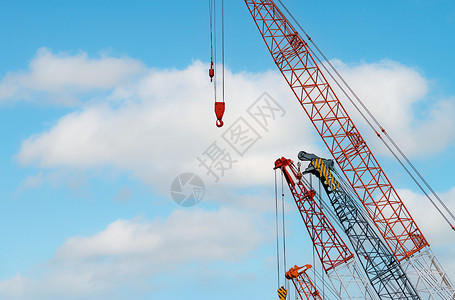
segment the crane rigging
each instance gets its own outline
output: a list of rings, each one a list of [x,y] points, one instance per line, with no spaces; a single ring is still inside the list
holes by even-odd
[[[224,0],[221,0],[221,44],[221,69],[222,97],[221,101],[217,101],[217,88],[216,90],[217,82],[217,38],[217,30],[216,21],[218,12],[216,8],[216,0],[209,0],[210,31],[211,57],[209,72],[210,81],[213,82],[214,96],[215,101],[214,108],[215,114],[217,119],[216,124],[217,127],[222,127],[224,123],[222,120],[225,110],[225,66],[224,43]]]
[[[372,292],[368,281],[364,279],[354,256],[337,232],[314,198],[316,194],[314,190],[308,189],[300,180],[301,175],[297,171],[291,160],[282,158],[276,160],[274,170],[280,169],[292,194],[301,216],[305,224],[314,248],[325,272],[336,294],[339,299],[377,299],[373,290]]]
[[[304,299],[310,300],[314,299],[315,300],[323,300],[319,292],[315,286],[306,272],[308,270],[313,266],[308,264],[307,265],[300,267],[296,265],[289,270],[285,275],[287,279],[292,280],[292,281],[301,300],[306,300]],[[307,298],[303,298],[304,295]]]
[[[336,198],[331,204],[337,207],[336,212],[344,228],[349,228],[347,233],[353,247],[371,285],[380,299],[420,299],[415,290],[396,259],[389,250],[375,234],[370,226],[352,214],[352,207]],[[295,166],[292,160],[283,157],[275,161],[275,168],[280,168],[295,199],[311,237],[316,251],[324,255],[319,255],[323,266],[330,265],[333,254],[333,249],[348,249],[339,236],[335,235],[340,240],[323,238],[334,234],[335,230],[321,208],[314,200],[316,193],[307,182],[302,181],[302,174]],[[330,188],[337,189],[340,184],[332,177],[325,181]],[[338,257],[334,266],[342,263]],[[322,173],[328,174],[327,167]],[[329,274],[329,270],[326,266],[325,271]],[[353,258],[352,254],[346,261]],[[323,258],[326,252],[327,258]]]
[[[333,161],[319,158],[312,154],[301,151],[298,158],[303,161],[310,161],[310,164],[303,174],[309,173],[314,175],[319,178],[326,193],[344,231],[348,237],[363,267],[373,286],[379,294],[381,299],[400,299],[402,298],[419,299],[417,293],[396,259],[374,230],[367,218],[366,214],[356,206],[355,201],[345,190],[338,180],[333,176],[332,171],[334,167]],[[392,282],[391,277],[395,280],[398,285],[393,285],[391,290],[387,285]]]
[[[422,298],[433,299],[455,299],[455,293],[453,285],[432,251],[430,246],[371,151],[330,85],[325,76],[330,76],[346,96],[351,101],[380,139],[393,154],[451,227],[455,228],[422,187],[427,187],[454,221],[454,216],[370,112],[366,108],[360,100],[290,13],[280,0],[278,0],[308,39],[305,41],[272,0],[244,0],[274,61],[308,116],[346,178],[388,247],[414,284],[417,291]],[[211,45],[211,60],[209,75],[214,87],[216,122],[217,127],[223,126],[222,118],[225,111],[224,92],[224,6],[222,1],[221,15],[222,49],[222,101],[217,101],[216,15],[215,0],[209,0]],[[330,71],[326,64],[330,67],[368,115],[374,122],[370,122]],[[410,171],[394,152],[392,148],[396,149],[411,169]],[[312,48],[313,46],[324,59],[324,64]],[[385,136],[392,146],[388,145],[381,136]],[[418,178],[424,184],[418,184]],[[416,175],[411,175],[412,170]]]
[[[244,0],[274,61],[335,160],[388,246],[412,281],[422,298],[435,299],[452,299],[455,293],[452,283],[433,253],[429,244],[387,177],[333,90],[315,59],[319,60],[314,54],[308,44],[282,13],[272,0]]]

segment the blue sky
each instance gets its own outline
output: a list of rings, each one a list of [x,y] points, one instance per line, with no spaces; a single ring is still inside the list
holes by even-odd
[[[0,139],[0,181],[2,251],[0,255],[0,298],[5,299],[189,299],[267,298],[276,297],[273,161],[283,155],[294,159],[299,150],[306,149],[324,156],[328,154],[273,63],[244,3],[240,1],[226,1],[226,127],[241,118],[250,122],[248,108],[266,92],[280,105],[285,114],[279,116],[265,129],[255,124],[260,139],[242,154],[232,153],[235,164],[216,182],[197,162],[214,142],[227,149],[224,129],[215,128],[212,90],[207,74],[210,56],[208,1],[0,1]],[[396,139],[448,205],[455,209],[455,190],[452,178],[454,164],[455,60],[455,2],[441,0],[427,1],[419,0],[371,2],[347,1],[289,1],[285,4]],[[365,131],[365,136],[416,219],[448,272],[455,278],[453,234],[398,166],[374,139],[374,134]],[[288,194],[287,198],[288,260],[302,265],[312,262],[312,250],[301,221]],[[169,192],[171,181],[182,172],[197,172],[207,185],[204,197],[197,207],[183,208],[172,201]]]

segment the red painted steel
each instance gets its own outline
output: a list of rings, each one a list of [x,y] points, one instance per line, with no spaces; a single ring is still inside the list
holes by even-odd
[[[429,245],[425,238],[362,137],[313,58],[307,44],[271,0],[244,0],[276,64],[329,150],[359,197],[390,248],[399,261],[403,260],[416,252]]]
[[[275,161],[275,169],[281,169],[284,175],[298,208],[323,267],[326,272],[336,267],[353,259],[353,255],[336,231],[321,209],[314,199],[315,191],[306,189],[302,182],[296,180],[299,175],[292,161],[283,157]]]
[[[303,295],[305,296],[307,300],[315,299],[316,300],[323,300],[320,294],[311,280],[306,271],[312,267],[311,265],[307,264],[307,265],[300,267],[296,265],[289,270],[285,275],[287,279],[292,280],[297,291],[301,299],[304,300]]]

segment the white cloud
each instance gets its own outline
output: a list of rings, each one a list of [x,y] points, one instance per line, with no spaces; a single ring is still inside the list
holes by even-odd
[[[432,83],[416,70],[390,60],[385,60],[375,63],[356,65],[349,65],[335,59],[333,63],[348,83],[387,132],[408,155],[431,155],[443,150],[452,143],[455,135],[455,122],[452,116],[455,112],[454,97],[437,101],[428,94]],[[348,100],[344,102],[350,115],[361,121],[357,125],[363,124],[363,132],[370,132],[369,136],[375,136]],[[376,137],[374,148],[382,153],[386,151]],[[342,92],[337,92],[341,99],[345,98]],[[428,142],[422,143],[423,138]]]
[[[155,276],[165,276],[170,273],[175,278],[184,278],[188,279],[204,276],[204,270],[200,270],[196,273],[186,273],[185,269],[198,263],[209,266],[213,263],[227,262],[231,263],[240,262],[258,249],[261,244],[270,239],[266,233],[274,231],[265,225],[263,221],[251,214],[236,210],[221,209],[212,211],[196,210],[176,210],[165,219],[158,218],[150,222],[138,219],[128,220],[118,220],[108,225],[106,229],[91,236],[80,236],[69,238],[56,252],[55,256],[50,262],[39,266],[37,274],[27,275],[18,275],[0,282],[0,295],[9,299],[43,299],[92,297],[98,295],[115,294],[120,290],[154,280]],[[191,272],[195,272],[195,268],[190,268]]]
[[[215,141],[224,149],[231,153],[237,161],[221,180],[216,189],[210,189],[222,199],[227,199],[225,186],[247,187],[273,182],[273,161],[282,155],[294,157],[300,149],[327,156],[327,150],[318,149],[314,142],[316,137],[313,128],[279,73],[275,71],[260,73],[227,73],[225,127],[216,129],[213,108],[213,92],[207,74],[207,66],[197,61],[183,70],[144,70],[142,64],[128,58],[117,59],[113,58],[90,59],[84,54],[74,56],[53,54],[45,51],[34,59],[38,62],[47,59],[59,65],[51,71],[31,62],[30,71],[23,73],[10,73],[0,82],[0,101],[22,97],[25,91],[32,101],[35,91],[58,95],[69,87],[70,96],[77,97],[78,93],[102,89],[107,90],[109,95],[64,116],[54,126],[23,141],[17,159],[22,166],[36,166],[44,171],[38,177],[29,179],[28,185],[41,184],[47,178],[45,170],[64,169],[80,171],[103,168],[124,171],[166,193],[173,178],[180,173],[189,171],[204,174],[196,159]],[[66,295],[70,293],[78,296],[108,291],[135,276],[152,276],[162,268],[174,268],[179,262],[196,261],[233,261],[241,259],[256,248],[264,238],[251,216],[237,211],[223,209],[216,212],[197,211],[193,213],[177,211],[166,220],[147,222],[135,220],[117,220],[100,233],[87,237],[72,237],[58,249],[54,259],[46,266],[47,271],[36,278],[19,275],[0,283],[0,292],[6,295],[30,296],[29,291],[41,294]],[[414,110],[416,105],[425,102],[430,86],[427,79],[414,70],[394,62],[386,61],[350,67],[339,62],[340,69],[362,98],[395,137],[400,136],[400,144],[413,154],[441,151],[453,138],[451,115],[454,107],[448,102],[433,103],[435,108],[422,120]],[[246,110],[266,90],[286,111],[284,118],[278,117],[266,131],[248,119],[262,137],[243,157],[235,154],[221,137],[225,130],[240,117],[248,118]],[[263,203],[265,194],[241,195],[233,207],[240,206],[270,210],[270,201]],[[111,70],[112,76],[105,77],[103,63],[119,66]],[[93,71],[105,79],[84,80],[84,75]],[[87,66],[69,77],[62,75],[76,66]],[[433,139],[422,145],[415,137],[423,134]],[[434,223],[428,222],[428,230],[439,230]],[[419,224],[430,220],[424,216],[417,216]],[[427,212],[416,204],[411,204],[418,211]],[[37,79],[38,74],[43,74],[43,79]],[[212,179],[204,176],[206,183]]]
[[[225,126],[221,129],[215,127],[213,90],[208,78],[206,65],[198,61],[183,70],[149,70],[135,82],[121,82],[103,99],[62,117],[55,126],[46,131],[32,136],[23,142],[16,159],[23,165],[34,165],[44,169],[60,168],[87,169],[110,167],[127,172],[166,193],[171,180],[182,172],[194,172],[204,175],[208,172],[196,160],[215,140],[222,150],[229,151],[235,163],[223,175],[222,182],[226,185],[247,186],[271,183],[272,179],[270,173],[275,159],[283,155],[294,158],[299,150],[312,151],[322,156],[328,156],[327,151],[317,148],[315,141],[319,141],[308,119],[279,73],[273,71],[255,74],[249,73],[231,74],[230,69],[226,71],[226,101]],[[380,120],[384,120],[385,127],[410,154],[430,154],[443,150],[453,139],[452,103],[446,101],[432,103],[432,108],[424,119],[413,109],[421,102],[426,106],[429,82],[415,70],[395,62],[387,61],[356,66],[349,66],[338,61],[337,66]],[[247,119],[261,137],[244,156],[237,155],[222,138],[222,134],[240,117]],[[246,110],[265,90],[287,111],[284,117],[277,116],[266,132],[248,116]],[[417,137],[424,135],[429,142],[423,145]],[[207,182],[214,182],[210,174],[205,178]]]
[[[107,90],[135,79],[145,71],[145,66],[139,61],[126,57],[116,58],[104,56],[97,58],[89,58],[87,54],[82,52],[75,55],[64,53],[53,54],[48,48],[41,48],[30,62],[28,70],[16,72],[9,72],[0,82],[0,102],[23,100],[36,101],[38,97],[43,101],[64,104],[73,104],[77,99],[73,95],[98,90]]]

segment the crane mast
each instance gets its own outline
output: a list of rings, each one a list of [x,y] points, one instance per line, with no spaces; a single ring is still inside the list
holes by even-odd
[[[347,246],[341,238],[314,198],[316,191],[307,189],[303,183],[299,180],[300,176],[291,160],[282,158],[275,161],[275,169],[280,169],[286,180],[311,239],[322,266],[337,294],[340,299],[376,299],[375,295],[367,281],[363,277],[360,269],[359,269],[354,256]]]
[[[455,294],[453,286],[431,249],[428,242],[405,206],[351,119],[313,58],[309,46],[282,13],[272,0],[244,0],[275,63],[337,163],[378,229],[388,247],[401,264],[423,298],[434,299],[452,299]]]

